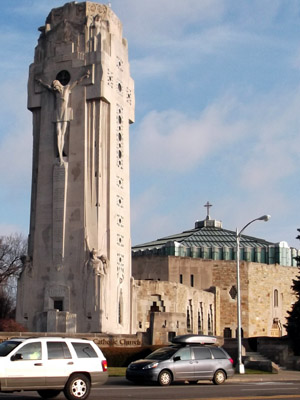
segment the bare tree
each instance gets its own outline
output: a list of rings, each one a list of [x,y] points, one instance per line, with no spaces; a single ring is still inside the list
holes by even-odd
[[[0,236],[0,285],[7,284],[11,278],[17,278],[22,270],[22,264],[21,257],[25,255],[27,251],[27,242],[24,237],[20,234],[14,234],[16,235],[4,236]]]
[[[20,234],[15,234],[13,235],[0,237],[0,319],[12,318],[14,316],[16,296],[17,279],[22,270],[23,265],[22,258],[27,252],[27,240]]]

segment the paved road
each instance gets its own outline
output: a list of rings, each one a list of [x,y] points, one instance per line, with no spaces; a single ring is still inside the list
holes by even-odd
[[[101,388],[92,390],[89,400],[120,400],[124,399],[137,400],[194,400],[199,399],[222,400],[231,400],[236,399],[240,400],[263,399],[281,400],[300,399],[300,380],[286,381],[267,380],[261,381],[232,381],[228,380],[224,385],[216,386],[209,382],[203,382],[196,385],[184,384],[175,384],[168,387],[161,387],[154,385],[143,386],[141,385],[134,385],[128,382],[123,378],[109,378],[108,383]],[[40,398],[36,392],[22,392],[24,393],[0,394],[0,400],[36,400]],[[55,398],[58,400],[66,399],[62,394]]]

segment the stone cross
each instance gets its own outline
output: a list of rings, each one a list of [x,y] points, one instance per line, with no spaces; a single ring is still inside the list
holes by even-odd
[[[210,219],[209,210],[211,206],[212,208],[212,206],[209,202],[208,200],[207,203],[203,206],[207,208],[207,215],[206,219],[209,220]]]

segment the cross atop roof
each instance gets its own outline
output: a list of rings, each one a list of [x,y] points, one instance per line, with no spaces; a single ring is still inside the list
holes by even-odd
[[[209,220],[210,218],[209,210],[211,206],[212,208],[212,206],[209,202],[208,200],[207,203],[203,206],[207,208],[207,214],[206,219]]]

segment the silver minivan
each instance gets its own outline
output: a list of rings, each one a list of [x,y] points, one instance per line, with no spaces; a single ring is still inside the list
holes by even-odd
[[[223,348],[212,344],[217,339],[209,336],[187,335],[174,337],[174,344],[169,346],[158,349],[143,359],[132,362],[127,368],[126,373],[126,378],[133,382],[156,382],[165,387],[175,381],[188,381],[193,384],[201,380],[211,380],[215,384],[220,384],[224,383],[226,379],[234,375],[233,361]]]

